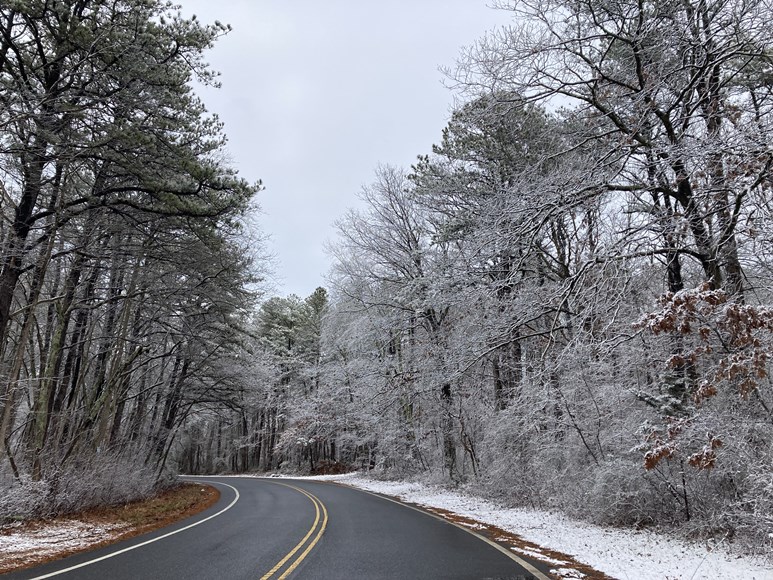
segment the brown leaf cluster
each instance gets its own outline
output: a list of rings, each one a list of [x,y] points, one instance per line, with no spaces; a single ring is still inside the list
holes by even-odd
[[[715,436],[709,436],[709,442],[702,449],[702,450],[692,455],[688,459],[688,464],[697,469],[711,469],[715,466],[717,459],[716,450],[724,445],[723,444],[722,440]]]
[[[660,310],[644,315],[634,326],[651,332],[655,335],[666,334],[680,337],[681,349],[666,360],[665,367],[673,371],[689,367],[700,372],[704,377],[692,384],[691,395],[696,406],[716,395],[723,384],[736,390],[744,400],[760,386],[760,380],[768,377],[768,340],[773,333],[773,309],[733,301],[725,291],[711,289],[707,283],[697,288],[665,294],[659,299]],[[665,433],[654,429],[647,438],[651,449],[645,454],[644,461],[646,469],[654,469],[662,460],[674,457],[678,451],[677,437],[687,423],[668,418],[669,424]],[[716,450],[722,446],[722,440],[712,435],[702,449],[688,457],[688,464],[697,469],[712,469],[717,461]]]
[[[685,290],[676,293],[668,292],[661,296],[658,301],[661,311],[648,313],[643,316],[634,324],[634,328],[650,330],[655,335],[666,333],[690,334],[695,326],[699,326],[699,333],[708,339],[710,331],[706,326],[700,323],[714,312],[718,306],[725,304],[729,301],[729,295],[722,290],[712,290],[707,282],[695,289]]]
[[[661,430],[653,429],[646,438],[652,443],[652,448],[644,455],[644,463],[645,469],[650,470],[655,468],[664,459],[669,459],[675,456],[679,450],[677,441],[677,437],[683,430],[686,426],[688,422],[683,419],[678,420],[671,419],[664,434]]]
[[[695,336],[699,344],[674,354],[667,359],[666,366],[671,369],[703,363],[706,378],[700,382],[693,395],[694,402],[700,403],[718,392],[718,386],[724,383],[734,386],[744,399],[759,386],[759,380],[768,377],[768,360],[766,343],[763,339],[763,334],[773,334],[773,309],[730,301],[729,295],[722,290],[713,290],[706,283],[694,289],[665,294],[659,298],[660,310],[645,315],[633,326],[651,331],[655,335],[666,333],[684,337]],[[727,353],[722,359],[709,358],[718,350]]]

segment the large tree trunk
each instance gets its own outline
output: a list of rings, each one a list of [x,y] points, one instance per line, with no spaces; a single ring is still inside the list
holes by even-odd
[[[43,282],[51,257],[54,240],[54,236],[49,236],[48,241],[36,265],[31,282],[28,303],[25,309],[24,318],[18,338],[7,382],[4,386],[4,392],[0,402],[0,452],[7,454],[9,458],[11,453],[9,435],[14,421],[21,390],[18,386],[18,382],[23,364],[25,351],[34,319],[34,311],[40,297]]]
[[[36,481],[42,477],[42,466],[41,457],[46,441],[50,420],[53,400],[52,396],[60,373],[67,331],[71,317],[74,297],[82,272],[84,260],[83,256],[79,255],[72,267],[64,288],[64,296],[57,306],[57,317],[58,321],[52,337],[49,354],[45,371],[42,377],[32,411],[32,421],[30,425],[30,440],[28,445],[32,459],[32,478]]]
[[[22,155],[24,184],[20,201],[16,209],[14,219],[6,245],[3,249],[3,263],[0,272],[0,353],[4,352],[14,294],[22,272],[27,250],[26,241],[33,223],[33,214],[42,189],[43,173],[47,160],[46,150],[48,145],[47,141],[38,134],[34,141],[34,145],[30,151]]]

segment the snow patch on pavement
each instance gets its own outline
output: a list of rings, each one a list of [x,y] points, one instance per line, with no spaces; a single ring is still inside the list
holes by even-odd
[[[545,548],[567,554],[609,575],[622,580],[715,580],[721,578],[730,578],[748,580],[773,580],[773,555],[767,559],[734,554],[723,547],[688,542],[654,532],[606,528],[571,519],[561,514],[522,508],[503,508],[490,501],[418,483],[398,481],[377,481],[358,474],[315,476],[310,479],[325,481],[335,481],[370,491],[398,497],[405,501],[433,508],[439,508],[504,529]],[[554,574],[564,578],[582,578],[578,571],[568,568],[556,568]],[[534,554],[539,560],[546,558]]]

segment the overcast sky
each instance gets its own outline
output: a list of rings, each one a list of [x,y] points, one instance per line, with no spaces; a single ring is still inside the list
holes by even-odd
[[[229,153],[240,174],[251,182],[261,178],[266,188],[260,196],[262,230],[271,237],[269,248],[276,256],[276,294],[307,296],[318,286],[324,285],[330,262],[323,249],[324,241],[335,239],[334,220],[358,202],[356,195],[362,185],[370,182],[379,163],[408,167],[419,154],[430,152],[449,116],[453,94],[443,86],[439,65],[453,65],[461,47],[471,44],[488,30],[507,22],[507,13],[488,8],[485,0],[181,0],[185,17],[195,13],[204,22],[219,20],[234,27],[207,56],[214,69],[221,72],[222,89],[200,92],[209,109],[222,117],[229,140]]]

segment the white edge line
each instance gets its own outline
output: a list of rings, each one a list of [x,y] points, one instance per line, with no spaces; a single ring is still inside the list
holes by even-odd
[[[360,491],[381,499],[385,500],[434,518],[443,522],[454,526],[470,534],[493,547],[525,569],[539,580],[552,580],[528,562],[524,560],[497,543],[474,531],[436,514],[381,494],[376,493],[351,485],[334,481],[324,482],[325,483],[331,483]]]
[[[184,527],[138,544],[127,547],[117,551],[67,568],[43,575],[31,578],[30,580],[40,580],[69,572],[121,554],[144,546],[184,531],[203,523],[222,514],[231,508],[239,500],[240,495],[237,489],[230,485],[219,482],[212,482],[224,486],[231,488],[235,493],[235,497],[231,503],[218,512]]]

